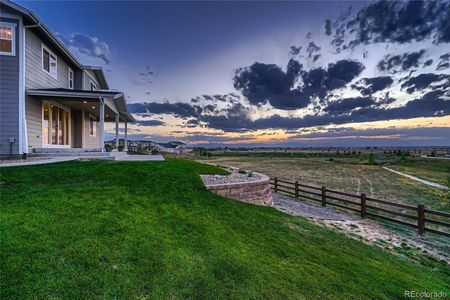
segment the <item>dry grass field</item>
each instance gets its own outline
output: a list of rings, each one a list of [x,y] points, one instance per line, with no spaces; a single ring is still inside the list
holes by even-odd
[[[232,156],[214,156],[210,158],[202,158],[201,161],[206,161],[214,164],[248,169],[282,179],[302,182],[331,188],[351,193],[364,193],[382,199],[414,205],[423,204],[430,208],[445,211],[450,211],[450,205],[442,190],[424,185],[405,177],[395,174],[384,169],[380,166],[359,164],[351,159],[344,159],[332,160],[322,157],[304,157]],[[447,176],[449,177],[450,161],[420,160],[408,162],[404,164],[396,164],[389,166],[400,171],[442,184],[446,184]]]

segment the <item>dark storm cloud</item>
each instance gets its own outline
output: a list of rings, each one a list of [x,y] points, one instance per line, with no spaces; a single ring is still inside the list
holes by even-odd
[[[437,70],[442,70],[446,69],[450,67],[450,52],[445,54],[439,57],[440,61],[437,66],[436,69]]]
[[[295,46],[291,46],[290,49],[290,54],[293,56],[299,55],[301,51],[302,47],[301,46],[297,47]]]
[[[351,87],[360,91],[362,95],[367,96],[379,91],[381,91],[388,87],[393,83],[393,79],[389,76],[379,76],[381,77],[367,78],[363,78],[356,83],[356,84]]]
[[[296,60],[290,60],[286,73],[278,65],[270,64],[256,63],[249,67],[238,69],[234,78],[234,87],[242,92],[252,105],[264,104],[267,100],[274,108],[289,110],[302,108],[307,106],[315,97],[324,98],[330,91],[344,87],[361,73],[364,67],[361,63],[349,60],[341,60],[335,63],[330,63],[326,69],[322,68],[313,69],[308,71],[303,71],[302,66]],[[300,75],[304,85],[294,88],[294,83]]]
[[[324,108],[324,111],[332,115],[345,113],[349,113],[350,111],[354,109],[359,108],[370,106],[376,103],[374,99],[370,97],[356,97],[354,98],[350,98],[342,99],[337,101],[331,102]]]
[[[143,120],[135,123],[136,125],[141,126],[158,126],[165,125],[165,122],[158,120]]]
[[[296,89],[292,89],[296,79],[299,75],[301,65],[294,60],[290,60],[286,73],[278,66],[274,64],[265,64],[256,62],[251,67],[237,69],[234,79],[234,87],[242,92],[243,95],[248,99],[250,103],[255,105],[262,104],[268,101],[273,107],[283,109],[296,109],[304,107],[309,104],[309,99]]]
[[[425,50],[423,49],[417,52],[411,52],[400,55],[390,56],[392,55],[386,55],[383,60],[380,61],[377,66],[380,71],[388,71],[394,73],[401,71],[406,71],[414,67],[416,68],[419,67],[419,63],[425,52]]]
[[[92,37],[79,33],[73,33],[69,38],[59,35],[58,36],[67,47],[71,47],[75,48],[80,52],[89,56],[98,58],[102,60],[107,64],[109,64],[110,60],[109,56],[110,52],[108,44],[100,40],[96,37]]]
[[[344,44],[344,40],[349,36],[343,48],[352,47],[359,44],[378,43],[382,42],[405,43],[413,41],[421,41],[428,38],[432,38],[435,44],[450,42],[450,24],[449,20],[450,2],[446,1],[380,1],[369,5],[361,10],[353,17],[349,19],[345,18],[335,25],[334,39],[333,43],[337,45]]]
[[[426,74],[421,74],[417,76],[410,78],[401,85],[402,89],[406,89],[408,93],[412,93],[416,91],[420,91],[430,87],[433,83],[433,88],[441,88],[446,89],[450,88],[450,75],[438,74],[428,73],[424,73]]]
[[[226,131],[240,131],[272,128],[279,129],[291,129],[304,128],[316,126],[322,126],[334,124],[342,124],[358,122],[367,122],[397,119],[406,119],[420,117],[428,117],[441,116],[450,114],[450,102],[442,98],[444,91],[434,91],[426,94],[422,97],[408,102],[405,106],[393,108],[382,108],[378,106],[366,106],[350,112],[338,113],[329,113],[318,115],[310,115],[300,118],[292,118],[275,115],[265,118],[255,120],[251,120],[245,113],[213,120],[209,122],[209,127]],[[364,104],[369,104],[369,100],[364,100]]]
[[[321,48],[322,47],[317,46],[314,42],[310,42],[306,50],[307,54],[308,52],[308,57],[311,58],[320,52]]]
[[[332,34],[332,27],[331,20],[327,19],[325,22],[325,33],[328,37],[329,36]]]
[[[178,117],[198,117],[201,112],[201,108],[197,106],[191,106],[190,104],[177,102],[178,103],[170,103],[166,102],[162,103],[150,102],[146,102],[142,103],[132,103],[128,105],[129,110],[131,113],[142,114],[171,114]]]

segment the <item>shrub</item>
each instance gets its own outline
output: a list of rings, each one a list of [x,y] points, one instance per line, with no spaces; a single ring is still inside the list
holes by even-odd
[[[111,152],[113,148],[114,147],[110,144],[106,144],[105,147],[105,151],[107,152]]]
[[[252,177],[253,175],[254,174],[250,171],[249,173],[248,171],[248,177]]]
[[[151,151],[152,156],[153,155],[155,155],[159,154],[159,150],[157,148],[153,148]]]
[[[238,170],[238,173],[241,174],[246,174],[247,173],[246,170],[241,168],[241,169]]]
[[[140,147],[138,147],[137,152],[141,154],[144,154],[145,153],[144,148]]]
[[[118,151],[123,152],[125,147],[123,146],[125,145],[119,145],[118,147]]]

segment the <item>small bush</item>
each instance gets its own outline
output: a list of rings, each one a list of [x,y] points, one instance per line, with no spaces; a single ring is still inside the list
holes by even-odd
[[[251,171],[249,172],[248,173],[248,177],[253,177],[253,173]]]
[[[154,155],[155,155],[159,154],[159,150],[155,148],[151,150],[151,154]]]
[[[144,154],[145,153],[144,148],[140,147],[138,147],[137,152],[141,154]]]
[[[107,152],[111,152],[113,148],[113,146],[109,144],[106,144],[105,147],[105,151]]]
[[[238,173],[241,174],[245,174],[248,172],[246,170],[241,168],[241,169],[238,170]]]
[[[123,146],[125,145],[119,145],[118,147],[118,151],[123,152],[125,147]]]

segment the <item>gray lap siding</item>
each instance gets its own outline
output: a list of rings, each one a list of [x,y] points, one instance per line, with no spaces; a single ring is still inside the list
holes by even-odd
[[[10,154],[15,155],[20,155],[19,142],[20,135],[19,130],[20,126],[19,125],[20,116],[19,109],[19,87],[20,67],[19,62],[20,58],[19,43],[20,39],[19,20],[16,19],[0,17],[0,21],[15,24],[15,56],[0,55],[0,155],[5,156]],[[11,138],[14,142],[10,143]]]

